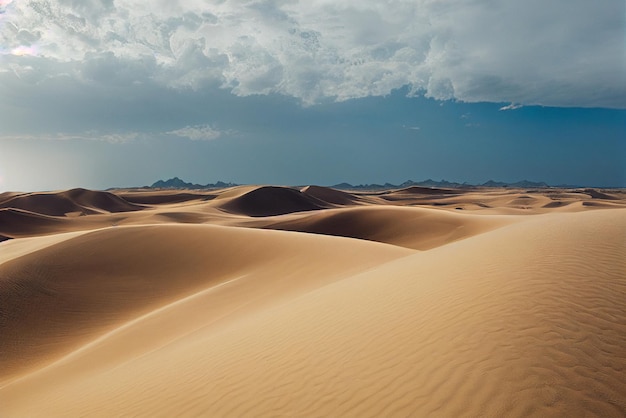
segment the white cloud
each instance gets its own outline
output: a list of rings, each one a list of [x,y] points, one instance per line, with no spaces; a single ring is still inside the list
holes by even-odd
[[[432,0],[311,0],[307,1],[285,0],[158,0],[147,3],[137,0],[48,0],[18,1],[0,0],[0,70],[42,78],[63,75],[106,87],[126,83],[154,83],[176,89],[200,89],[210,86],[221,86],[240,96],[275,93],[297,98],[308,104],[386,94],[407,85],[411,93],[435,98],[566,106],[597,106],[626,108],[626,67],[623,49],[625,3],[621,0],[605,0],[600,3],[583,0],[554,0],[548,3],[538,0],[451,0],[444,2]],[[38,56],[37,67],[33,67],[33,58]]]
[[[196,141],[209,141],[217,139],[221,137],[225,132],[220,131],[214,128],[209,125],[198,125],[194,126],[187,126],[173,131],[167,132],[167,134],[190,139]]]
[[[106,141],[112,143],[124,143],[136,140],[140,138],[144,137],[144,135],[136,132],[127,132],[125,133],[120,133],[104,134],[96,136],[96,139]]]
[[[511,103],[511,104],[504,106],[499,109],[500,111],[515,110],[523,107],[522,105]]]

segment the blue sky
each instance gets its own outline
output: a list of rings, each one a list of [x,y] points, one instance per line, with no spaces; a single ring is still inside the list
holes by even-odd
[[[528,180],[595,186],[626,186],[626,5],[622,0],[529,2],[484,0],[437,2],[431,0],[345,1],[153,1],[149,10],[139,0],[38,1],[0,0],[0,190],[43,190],[79,187],[139,186],[175,176],[197,183],[224,181],[273,184],[396,183],[429,178],[478,183],[491,179],[506,181]]]

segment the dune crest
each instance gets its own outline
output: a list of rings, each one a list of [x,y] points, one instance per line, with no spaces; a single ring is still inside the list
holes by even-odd
[[[357,204],[362,202],[362,199],[358,196],[342,191],[326,187],[311,185],[301,189],[301,192],[309,196],[316,198],[321,201],[334,205],[344,206]]]
[[[122,198],[112,193],[100,191],[93,191],[79,188],[61,192],[20,194],[10,197],[0,202],[0,208],[6,208],[19,209],[44,215],[53,216],[63,216],[69,213],[78,213],[84,215],[107,212],[111,213],[141,210],[143,207],[126,201]]]
[[[256,217],[260,217],[278,215],[297,212],[317,210],[328,207],[327,203],[311,195],[292,188],[269,186],[261,186],[229,200],[225,203],[221,204],[219,207],[231,213]]]
[[[360,207],[330,210],[273,220],[258,224],[265,228],[347,237],[387,243],[417,250],[426,250],[488,231],[515,221],[517,219],[492,216],[478,217],[464,214],[424,208],[390,207],[383,208],[367,206]]]

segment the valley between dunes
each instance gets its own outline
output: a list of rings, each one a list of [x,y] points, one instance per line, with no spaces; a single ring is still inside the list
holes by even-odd
[[[346,192],[322,187],[240,186],[216,190],[116,190],[105,192],[80,189],[54,192],[0,193],[0,417],[170,417],[174,416],[393,417],[527,416],[548,417],[626,417],[626,193],[621,190],[573,189],[437,189],[414,187],[399,190]]]

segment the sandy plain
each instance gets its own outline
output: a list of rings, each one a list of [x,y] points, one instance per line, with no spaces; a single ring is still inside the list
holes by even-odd
[[[464,416],[626,416],[626,192],[619,190],[577,189],[437,189],[414,187],[399,190],[346,192],[322,187],[243,186],[218,190],[131,190],[95,191],[76,189],[49,193],[0,193],[0,417],[144,416],[149,417],[193,416],[455,417]]]

